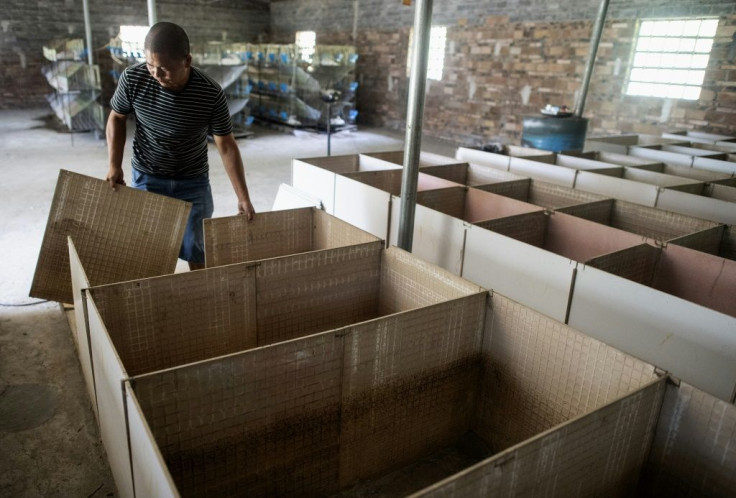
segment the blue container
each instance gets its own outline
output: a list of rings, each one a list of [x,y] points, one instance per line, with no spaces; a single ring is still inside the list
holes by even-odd
[[[525,116],[523,120],[523,132],[521,142],[523,146],[556,152],[569,151],[579,151],[583,149],[587,130],[588,119],[576,117],[547,117]]]

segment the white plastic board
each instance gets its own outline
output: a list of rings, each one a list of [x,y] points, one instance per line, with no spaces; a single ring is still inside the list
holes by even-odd
[[[587,139],[584,144],[584,151],[592,151],[607,152],[626,155],[628,151],[628,145],[620,143],[616,143],[599,141],[594,139],[593,140]]]
[[[703,219],[731,225],[736,224],[736,204],[723,200],[678,191],[669,189],[665,189],[660,194],[657,200],[655,207],[662,209]]]
[[[626,168],[623,177],[625,179],[641,182],[664,187],[675,187],[677,186],[685,188],[694,193],[698,193],[702,192],[703,185],[700,181],[689,178],[662,173],[649,171],[635,168]]]
[[[577,271],[568,324],[577,329],[612,346],[668,371],[675,376],[726,401],[733,401],[736,385],[736,319],[690,302],[600,270],[580,265]]]
[[[100,434],[120,497],[133,497],[133,488],[123,396],[123,380],[127,379],[127,374],[107,332],[91,295],[87,295],[87,306],[91,348],[99,416]]]
[[[83,375],[96,417],[98,416],[98,412],[92,365],[92,359],[90,350],[87,320],[85,307],[86,303],[83,294],[83,290],[89,288],[90,284],[80,260],[78,254],[70,236],[68,239],[69,251],[74,310],[76,325],[76,341],[78,354]]]
[[[130,443],[136,498],[149,497],[164,498],[180,496],[163,458],[132,390],[129,381],[125,381],[125,394]]]
[[[497,169],[508,170],[511,157],[503,155],[485,152],[461,147],[456,150],[456,159],[461,161],[480,165],[493,167]]]
[[[736,202],[736,187],[724,185],[712,184],[710,193],[709,197],[730,202]],[[734,205],[734,209],[736,209],[736,205]]]
[[[290,185],[281,183],[279,187],[272,209],[272,211],[276,211],[309,207],[313,207],[322,208],[322,202],[318,198]]]
[[[735,138],[731,136],[695,131],[684,131],[676,131],[661,133],[662,137],[678,140],[685,140],[696,143],[700,143],[713,144],[723,140],[729,140]]]
[[[661,166],[661,163],[648,160],[628,155],[611,152],[599,151],[595,155],[596,160],[607,163],[624,166],[643,167],[652,167]]]
[[[334,202],[335,180],[336,174],[332,172],[299,160],[294,159],[292,162],[292,186],[320,200],[325,210],[329,214],[334,214]]]
[[[542,249],[476,226],[467,228],[462,277],[486,288],[497,292],[561,322],[565,321],[576,262]]]
[[[353,179],[338,175],[335,180],[334,215],[339,218],[359,228],[384,240],[388,240],[391,194]]]
[[[580,170],[590,170],[594,171],[599,170],[607,170],[611,176],[617,176],[621,177],[623,174],[623,167],[612,163],[607,163],[600,161],[579,157],[561,154],[558,154],[557,159],[555,164],[559,166],[567,167]],[[614,171],[620,172],[617,174],[613,174]]]
[[[664,151],[657,149],[635,146],[629,147],[629,154],[633,156],[649,159],[667,164],[670,164],[689,167],[693,166],[693,157],[689,155],[674,152]]]
[[[511,158],[510,162],[509,171],[515,174],[529,177],[538,180],[544,181],[558,185],[569,187],[574,187],[577,170],[566,167],[549,164],[526,159],[516,158]]]
[[[656,203],[658,192],[658,186],[625,179],[612,177],[579,170],[575,184],[576,189],[587,191],[614,198],[654,207]]]
[[[388,155],[385,159],[379,155],[377,158],[370,155],[360,154],[358,158],[358,172],[367,171],[378,171],[390,169],[401,169],[401,165],[402,161],[394,162],[394,157],[397,153],[403,160],[403,152],[399,151],[394,153],[388,153]]]
[[[715,159],[725,159],[726,154],[722,152],[703,149],[686,146],[676,145],[662,145],[661,150],[670,152],[674,152],[699,157],[707,157]]]
[[[404,159],[404,150],[379,152],[360,154],[361,159],[360,164],[360,171],[369,171],[368,167],[373,164],[379,164],[377,163],[365,162],[363,158],[368,158],[379,159],[386,162],[393,163],[393,167],[402,167]],[[422,151],[420,154],[419,165],[421,167],[456,164],[457,162],[454,158],[426,152]]]
[[[415,212],[412,253],[426,261],[437,265],[457,275],[461,274],[466,229],[467,225],[463,220],[429,208],[417,203]],[[390,245],[396,245],[398,241],[401,204],[401,197],[394,196],[392,200],[391,213],[391,223],[389,241]]]
[[[736,163],[728,161],[725,161],[707,158],[698,157],[693,160],[693,167],[703,169],[726,173],[732,175],[736,175]]]
[[[732,138],[724,141],[719,141],[714,144],[721,149],[720,150],[728,151],[730,153],[736,153],[736,138]]]

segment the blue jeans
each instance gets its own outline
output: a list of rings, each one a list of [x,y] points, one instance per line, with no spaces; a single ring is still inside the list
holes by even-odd
[[[133,168],[132,173],[133,178],[132,186],[138,189],[182,200],[193,204],[186,228],[179,256],[183,260],[194,263],[204,263],[204,250],[203,219],[211,218],[214,208],[212,195],[207,173],[194,178],[178,179],[153,176],[139,171]]]

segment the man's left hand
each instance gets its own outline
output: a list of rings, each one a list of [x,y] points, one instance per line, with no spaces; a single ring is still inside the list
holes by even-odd
[[[238,202],[238,214],[246,215],[248,220],[251,221],[253,220],[255,215],[255,211],[250,200],[244,200]]]

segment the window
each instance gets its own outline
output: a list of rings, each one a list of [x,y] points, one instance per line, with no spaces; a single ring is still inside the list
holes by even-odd
[[[446,42],[446,36],[447,28],[443,26],[431,26],[427,68],[427,78],[433,80],[442,80]],[[407,61],[407,77],[410,71],[413,47],[413,28],[410,32],[408,56]]]
[[[718,19],[692,19],[690,20],[654,20],[641,22],[635,45],[635,50],[626,88],[626,95],[659,97],[692,100],[699,98],[709,57],[718,23]]]
[[[123,55],[129,58],[134,58],[138,60],[145,60],[144,47],[145,38],[149,30],[149,26],[120,26],[119,38],[121,42],[121,47]]]
[[[298,56],[300,60],[308,63],[312,62],[315,51],[316,39],[316,33],[313,31],[300,31],[296,33],[296,39],[295,41],[297,46]]]

